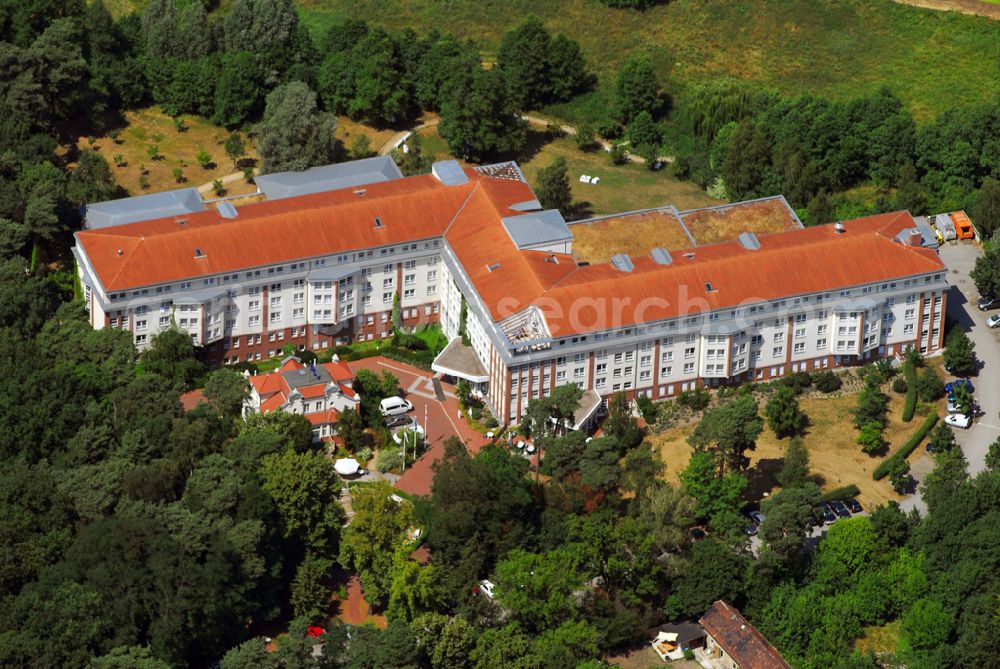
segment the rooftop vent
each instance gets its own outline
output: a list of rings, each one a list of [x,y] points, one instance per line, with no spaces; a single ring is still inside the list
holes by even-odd
[[[200,258],[205,257],[205,255],[203,251],[200,247],[195,249],[194,253],[195,257],[196,258]]]
[[[738,239],[739,243],[745,248],[752,251],[760,250],[761,246],[760,242],[755,233],[748,231],[739,234]]]
[[[123,256],[123,249],[119,248],[118,250],[117,248],[117,255],[121,256],[122,254]]]
[[[844,232],[845,232],[846,229],[843,223],[839,221],[834,224],[834,230],[836,234],[840,234]]]
[[[375,228],[379,228],[383,227],[383,224],[380,218],[381,217],[376,216],[374,219],[374,224]]]
[[[693,252],[687,252],[683,254],[684,258],[691,259],[695,258],[695,253]]]
[[[661,265],[668,265],[672,264],[672,257],[668,251],[660,247],[655,247],[651,253],[652,257],[655,262]]]
[[[501,263],[494,263],[488,265],[487,268],[489,272],[492,272],[497,270],[501,267]]]
[[[554,254],[550,254],[544,258],[544,262],[555,264],[559,264],[559,260],[558,259]]]
[[[180,225],[186,225],[188,221],[186,220],[188,219],[177,219],[176,222],[177,223]]]
[[[590,265],[590,261],[579,261],[577,264],[578,267],[586,267]]]
[[[625,272],[631,272],[634,268],[634,264],[628,255],[622,254],[615,254],[611,260],[611,264],[620,271]]]
[[[717,292],[715,288],[713,286],[711,282],[706,282],[705,284],[705,288],[707,292]]]
[[[234,205],[229,202],[222,202],[217,207],[218,212],[223,218],[232,219],[237,217],[238,213]]]
[[[367,189],[358,189],[353,191],[353,193],[357,196],[362,196],[366,195],[367,191]]]

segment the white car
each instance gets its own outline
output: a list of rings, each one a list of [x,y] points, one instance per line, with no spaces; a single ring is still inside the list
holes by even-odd
[[[1000,327],[1000,314],[994,314],[987,319],[986,323],[988,327],[993,328]]]
[[[413,406],[411,402],[399,397],[389,397],[380,401],[380,410],[383,416],[393,416],[403,414],[412,410]]]
[[[494,597],[494,585],[491,581],[484,579],[479,582],[479,590],[488,597],[491,601]]]
[[[950,414],[943,419],[948,425],[965,429],[971,426],[972,421],[972,417],[962,414]]]

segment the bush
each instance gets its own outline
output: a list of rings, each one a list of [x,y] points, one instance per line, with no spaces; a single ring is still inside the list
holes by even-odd
[[[795,372],[781,379],[780,383],[789,387],[798,395],[808,389],[813,383],[813,377],[807,372]]]
[[[876,421],[872,421],[861,426],[857,440],[863,451],[870,455],[876,454],[885,448],[886,442],[883,436],[883,425]]]
[[[944,395],[944,386],[942,380],[932,368],[926,367],[919,375],[917,379],[917,394],[922,401],[931,402],[938,400]]]
[[[912,436],[897,450],[879,464],[873,472],[873,479],[877,481],[891,473],[893,467],[898,467],[898,461],[904,461],[917,447],[937,422],[939,417],[935,414],[932,414],[926,419]]]
[[[368,462],[372,456],[372,451],[368,446],[364,446],[355,452],[355,457],[359,462],[364,463]]]
[[[899,394],[903,394],[907,393],[908,387],[907,380],[901,376],[897,377],[893,380],[892,387],[893,392]]]
[[[916,406],[918,390],[918,383],[916,369],[909,359],[904,365],[904,376],[906,387],[906,395],[902,415],[902,421],[908,422],[912,419]]]
[[[860,490],[856,484],[850,484],[832,490],[824,494],[822,498],[825,501],[841,501],[858,496],[860,494]]]
[[[677,403],[683,406],[687,407],[696,412],[705,410],[710,403],[711,398],[709,392],[703,388],[696,389],[682,392],[677,399]]]
[[[651,425],[655,423],[657,418],[657,405],[648,397],[643,395],[636,398],[636,403],[640,413],[647,424]]]
[[[838,391],[842,386],[842,382],[838,375],[831,371],[826,371],[818,372],[813,375],[812,383],[820,391],[826,393],[832,393]]]
[[[386,447],[379,451],[375,461],[375,468],[380,472],[384,473],[394,469],[401,468],[403,463],[403,454],[401,449],[397,447]]]

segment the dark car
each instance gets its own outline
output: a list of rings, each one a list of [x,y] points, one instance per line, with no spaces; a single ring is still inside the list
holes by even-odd
[[[404,414],[400,415],[390,416],[386,418],[386,425],[388,428],[392,428],[410,425],[413,421],[412,417]]]
[[[977,303],[979,309],[984,311],[1000,307],[1000,297],[994,296],[981,296]]]
[[[859,513],[863,511],[863,509],[859,502],[854,498],[849,498],[844,502],[848,508],[852,513]]]
[[[704,539],[707,537],[707,533],[704,528],[699,526],[694,527],[690,528],[689,533],[693,541],[699,541]]]
[[[821,518],[823,523],[827,525],[833,524],[837,520],[837,516],[833,512],[826,503],[816,507],[817,514]]]
[[[828,503],[831,508],[836,514],[838,516],[844,518],[848,518],[851,516],[851,512],[849,511],[847,506],[841,501],[836,501],[836,500]]]

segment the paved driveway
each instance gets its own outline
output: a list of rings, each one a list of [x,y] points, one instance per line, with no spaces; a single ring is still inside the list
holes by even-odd
[[[415,495],[426,495],[430,493],[433,476],[432,463],[443,456],[444,450],[443,444],[450,436],[457,436],[464,441],[472,454],[477,452],[487,440],[480,434],[474,431],[459,415],[458,402],[454,394],[454,387],[442,382],[445,400],[439,400],[434,390],[431,373],[421,370],[410,365],[379,356],[350,362],[348,366],[356,373],[358,369],[368,369],[378,374],[387,370],[398,378],[406,397],[414,406],[414,411],[409,414],[418,420],[422,426],[426,423],[428,451],[416,462],[403,473],[395,484],[400,490]]]
[[[940,256],[948,269],[948,279],[951,286],[948,296],[948,316],[964,328],[975,345],[975,354],[983,366],[974,382],[976,399],[985,413],[972,427],[966,430],[955,429],[956,439],[968,460],[970,474],[974,475],[985,469],[985,458],[989,445],[1000,436],[1000,386],[994,378],[1000,368],[1000,331],[989,329],[984,322],[992,312],[981,312],[975,305],[979,295],[969,274],[981,252],[978,246],[970,244],[946,245],[940,249]],[[926,455],[913,465],[915,478],[919,480],[931,469],[930,457]],[[905,511],[916,507],[923,514],[927,509],[918,493],[904,500],[901,504]]]

